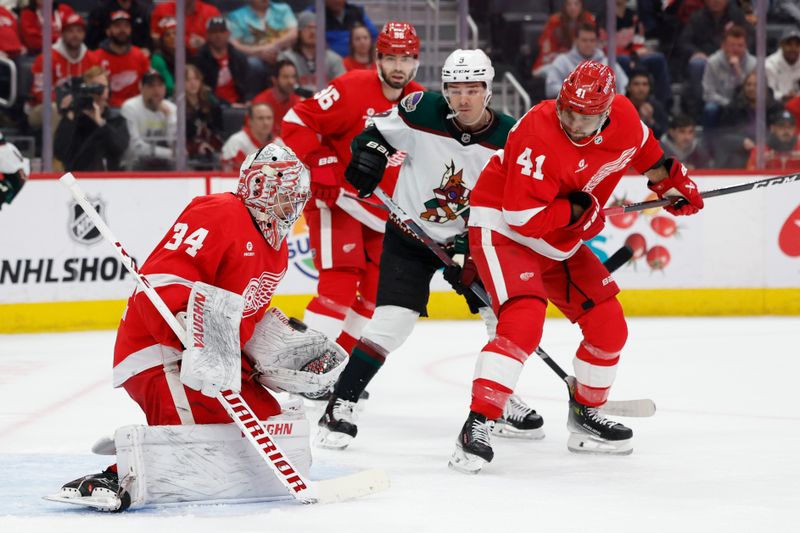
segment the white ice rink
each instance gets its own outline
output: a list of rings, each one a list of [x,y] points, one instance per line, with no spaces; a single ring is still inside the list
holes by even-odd
[[[39,497],[57,490],[62,483],[106,467],[108,459],[88,452],[95,440],[122,425],[144,422],[142,414],[122,390],[111,389],[111,355],[115,332],[0,336],[0,531],[85,532],[284,532],[299,533],[527,531],[635,532],[800,532],[800,318],[691,319],[631,319],[629,342],[623,355],[611,399],[654,398],[659,410],[653,418],[621,420],[634,429],[634,454],[626,457],[580,456],[566,451],[566,389],[556,375],[535,356],[528,361],[517,391],[544,416],[547,437],[541,442],[494,439],[495,460],[475,477],[448,470],[446,462],[467,412],[473,363],[486,335],[478,322],[422,322],[404,347],[392,355],[369,389],[372,395],[359,421],[359,436],[345,452],[316,451],[312,476],[323,477],[369,467],[386,468],[393,483],[390,490],[355,501],[327,506],[305,506],[287,503],[150,508],[118,515],[107,515],[44,501]],[[542,345],[569,372],[578,329],[565,321],[549,320]]]

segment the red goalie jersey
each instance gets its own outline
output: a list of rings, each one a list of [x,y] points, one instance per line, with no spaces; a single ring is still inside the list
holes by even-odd
[[[664,153],[652,132],[640,119],[636,110],[626,97],[619,95],[613,101],[608,125],[586,146],[577,147],[561,129],[554,100],[544,101],[530,110],[511,131],[504,149],[494,154],[483,171],[471,195],[470,226],[487,227],[551,259],[562,260],[573,255],[581,243],[576,234],[563,228],[569,225],[571,209],[567,196],[572,191],[584,191],[594,195],[601,205],[605,204],[629,165],[642,174],[658,162]]]
[[[308,99],[297,104],[286,114],[282,127],[282,139],[313,172],[313,168],[326,164],[325,159],[334,157],[339,160],[333,169],[340,186],[355,194],[356,190],[344,180],[344,171],[351,158],[350,142],[365,128],[366,123],[373,115],[390,110],[396,104],[384,96],[380,80],[375,71],[360,70],[346,73],[334,79],[328,87],[315,95],[313,99]],[[366,223],[363,202],[340,196],[337,204],[362,223]],[[399,172],[399,166],[387,170],[382,181],[382,187],[391,195]],[[404,88],[400,100],[408,94],[426,89],[418,83],[411,80]],[[369,209],[373,216],[386,220],[385,210]],[[382,225],[375,230],[383,232]]]
[[[224,193],[195,198],[186,208],[140,269],[174,314],[186,310],[192,285],[197,280],[243,295],[246,302],[240,329],[241,345],[245,344],[253,334],[256,322],[262,318],[277,286],[285,274],[288,260],[287,245],[285,239],[277,250],[270,246],[253,220],[247,207],[234,194]],[[183,350],[181,343],[144,294],[138,289],[130,298],[118,331],[114,354],[114,386],[119,387],[129,378],[148,369],[162,364],[162,357],[169,357]]]

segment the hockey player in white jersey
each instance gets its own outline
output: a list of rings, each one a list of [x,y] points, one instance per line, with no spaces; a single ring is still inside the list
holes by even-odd
[[[445,277],[458,293],[464,295],[471,311],[484,317],[490,337],[494,335],[495,315],[468,289],[478,274],[468,252],[466,235],[470,192],[488,158],[504,145],[515,119],[489,109],[494,70],[488,57],[480,50],[456,50],[447,59],[442,70],[442,94],[415,92],[405,97],[396,108],[373,117],[373,121],[351,144],[353,156],[345,172],[346,179],[365,197],[370,195],[380,183],[389,158],[404,158],[393,198],[434,241],[448,249],[461,267],[447,267]],[[318,445],[331,448],[345,448],[357,433],[355,409],[361,393],[382,366],[387,356],[401,346],[410,334],[419,316],[426,316],[431,280],[436,270],[442,267],[441,261],[409,232],[390,219],[386,224],[375,312],[352,352],[347,366],[338,379],[319,424]],[[501,434],[531,438],[542,438],[542,418],[517,397],[511,397],[498,427]]]

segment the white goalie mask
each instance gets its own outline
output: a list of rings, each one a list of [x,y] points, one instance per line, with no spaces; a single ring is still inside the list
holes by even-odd
[[[291,149],[273,144],[269,144],[246,158],[240,169],[239,183],[236,194],[247,207],[268,243],[277,250],[301,214],[304,207],[310,196],[310,175],[308,170],[296,156]]]
[[[447,93],[447,84],[461,82],[482,82],[486,88],[486,95],[484,99],[484,109],[488,106],[492,93],[492,85],[495,74],[490,58],[480,49],[468,50],[457,49],[448,56],[442,68],[442,93],[450,106],[450,102]]]

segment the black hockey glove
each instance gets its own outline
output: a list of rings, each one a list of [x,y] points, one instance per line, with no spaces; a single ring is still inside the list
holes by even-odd
[[[469,253],[468,238],[468,234],[464,233],[455,237],[451,246],[449,246],[453,259],[457,264],[446,266],[443,271],[443,277],[452,287],[458,294],[463,295],[471,293],[470,286],[478,277],[476,266]]]
[[[370,196],[380,182],[388,162],[388,158],[391,154],[387,147],[375,140],[363,140],[358,137],[354,140],[352,157],[345,171],[345,179],[358,190],[358,196],[364,198]]]
[[[26,181],[23,176],[22,171],[14,173],[0,175],[0,209],[4,203],[10,204],[15,197],[24,185]]]

